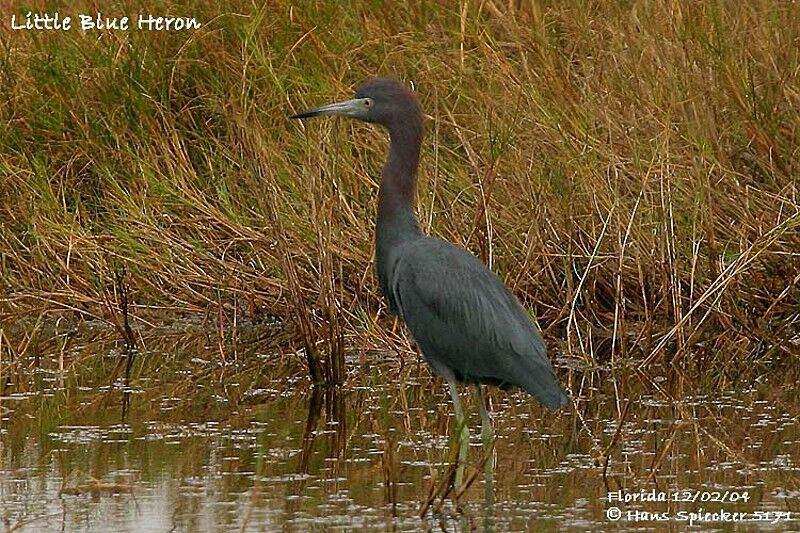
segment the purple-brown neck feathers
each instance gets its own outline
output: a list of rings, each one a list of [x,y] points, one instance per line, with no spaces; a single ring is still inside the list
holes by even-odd
[[[395,80],[380,78],[367,82],[359,91],[375,99],[375,113],[373,121],[387,128],[390,135],[389,157],[383,169],[378,201],[376,228],[376,261],[379,280],[384,295],[390,294],[389,282],[398,251],[403,245],[422,236],[414,211],[414,206],[417,187],[417,173],[422,135],[422,112],[414,95]]]
[[[389,156],[382,173],[382,181],[379,196],[378,217],[390,217],[397,208],[404,207],[413,210],[417,186],[417,173],[422,137],[422,111],[413,93],[398,82],[390,78],[377,78],[366,83],[358,92],[370,91],[381,95],[381,111],[374,120],[387,128],[390,135],[390,147]]]

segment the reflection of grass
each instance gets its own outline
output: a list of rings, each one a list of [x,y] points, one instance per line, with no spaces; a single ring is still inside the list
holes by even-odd
[[[497,519],[522,524],[536,520],[603,519],[606,490],[687,490],[705,487],[749,491],[753,501],[736,504],[737,512],[781,507],[783,490],[796,486],[798,395],[781,381],[771,378],[755,389],[696,395],[707,384],[686,380],[684,396],[675,402],[639,379],[630,379],[618,369],[587,371],[574,410],[554,415],[523,393],[491,392],[495,433],[494,454],[484,455],[475,430],[464,480],[471,485],[462,493],[449,489],[454,463],[447,444],[455,429],[447,389],[420,364],[402,364],[374,356],[370,365],[353,365],[348,386],[312,389],[288,358],[262,356],[262,344],[242,333],[239,359],[220,365],[217,346],[203,331],[187,334],[185,330],[144,334],[131,375],[132,398],[124,424],[121,419],[122,389],[108,384],[122,357],[121,343],[109,327],[91,340],[76,334],[70,346],[61,390],[52,370],[60,343],[40,343],[41,368],[16,375],[16,388],[32,391],[26,400],[4,398],[0,407],[10,407],[12,415],[1,420],[3,465],[31,483],[6,482],[4,506],[22,491],[32,503],[26,510],[33,518],[61,495],[77,505],[90,505],[85,492],[105,503],[116,501],[127,514],[130,495],[113,500],[108,492],[130,486],[138,504],[147,507],[166,498],[175,505],[168,510],[177,521],[192,520],[205,507],[247,506],[250,524],[261,524],[265,513],[279,513],[279,522],[297,517],[324,520],[379,520],[390,515],[413,521],[429,500],[426,518],[436,508],[450,514],[456,496],[468,516],[481,516],[487,461],[493,461]],[[479,427],[478,410],[471,401],[465,405],[471,429]],[[792,369],[783,376],[785,383],[797,383],[797,371]],[[219,520],[239,521],[243,513],[231,511]],[[83,515],[70,504],[67,519]],[[627,400],[618,411],[617,390]],[[795,510],[796,498],[785,502]],[[11,524],[19,518],[12,509]],[[594,463],[600,449],[602,463]]]
[[[295,339],[309,358],[319,357],[322,379],[341,379],[342,338],[377,332],[392,346],[402,338],[386,329],[370,261],[377,176],[385,149],[384,136],[368,126],[333,121],[298,124],[285,119],[295,109],[349,96],[355,82],[381,72],[414,80],[429,116],[421,173],[420,217],[426,229],[461,243],[493,264],[553,338],[565,339],[568,352],[591,362],[613,358],[682,363],[688,374],[737,365],[761,371],[752,361],[774,359],[797,347],[787,342],[800,300],[797,284],[798,249],[797,148],[800,142],[797,35],[800,30],[800,7],[790,3],[652,4],[630,7],[609,3],[506,8],[504,2],[472,3],[462,12],[446,2],[424,1],[413,7],[388,9],[356,1],[254,10],[248,5],[220,11],[216,2],[193,3],[190,14],[207,24],[197,32],[33,32],[15,32],[8,37],[8,58],[0,61],[4,100],[0,133],[0,258],[2,269],[0,311],[6,319],[58,308],[112,320],[107,302],[116,302],[114,271],[127,267],[134,325],[142,326],[146,308],[197,313],[218,324],[221,335],[244,316],[263,313],[293,317]],[[112,1],[105,10],[125,14],[124,4]],[[184,12],[177,4],[150,11]]]

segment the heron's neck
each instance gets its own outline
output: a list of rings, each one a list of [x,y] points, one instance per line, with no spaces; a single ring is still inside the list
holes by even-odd
[[[422,234],[413,211],[417,188],[417,170],[420,152],[422,130],[420,121],[410,120],[390,126],[390,146],[388,159],[383,169],[378,201],[376,237],[379,255],[382,247],[395,245],[402,241],[416,238]]]
[[[390,127],[390,145],[389,156],[383,170],[379,194],[376,228],[376,266],[381,289],[394,312],[400,312],[391,290],[394,268],[400,256],[403,245],[417,239],[422,236],[414,211],[417,169],[419,159],[421,138],[421,121],[410,121],[406,124],[400,124]]]

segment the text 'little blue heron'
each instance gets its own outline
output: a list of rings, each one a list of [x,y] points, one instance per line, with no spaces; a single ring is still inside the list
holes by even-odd
[[[422,135],[422,111],[414,95],[395,79],[377,78],[361,84],[353,99],[305,111],[291,117],[300,119],[322,115],[337,115],[379,124],[390,132],[389,157],[383,169],[378,201],[376,232],[376,253],[377,271],[381,289],[392,311],[405,321],[424,357],[434,371],[447,381],[461,432],[460,436],[462,464],[466,450],[468,434],[456,385],[457,381],[476,384],[484,444],[491,440],[491,427],[483,397],[482,384],[522,388],[552,410],[569,404],[569,399],[560,386],[549,361],[541,334],[519,302],[497,276],[473,255],[452,243],[423,235],[414,213],[417,173]]]

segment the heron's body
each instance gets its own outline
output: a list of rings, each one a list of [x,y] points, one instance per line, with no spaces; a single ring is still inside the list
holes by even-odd
[[[439,376],[468,383],[496,385],[505,388],[516,386],[535,396],[542,404],[551,409],[562,406],[567,400],[557,381],[546,355],[543,340],[527,313],[498,277],[476,258],[461,248],[442,240],[428,237],[421,237],[401,248],[393,271],[389,273],[387,299],[408,326],[428,363]]]
[[[422,113],[414,96],[394,79],[378,78],[364,83],[358,90],[355,99],[311,110],[294,116],[299,119],[319,115],[341,115],[380,124],[389,130],[390,138],[389,156],[383,170],[379,196],[376,229],[376,263],[381,290],[390,307],[407,325],[431,368],[448,381],[458,417],[463,418],[455,386],[455,380],[479,385],[484,384],[523,388],[551,410],[570,403],[559,384],[549,361],[541,334],[513,294],[493,272],[466,250],[445,241],[423,235],[414,213],[417,172],[422,136]],[[485,431],[489,419],[481,402]]]

